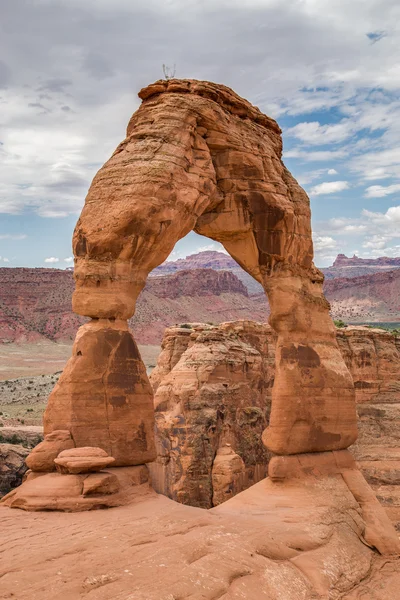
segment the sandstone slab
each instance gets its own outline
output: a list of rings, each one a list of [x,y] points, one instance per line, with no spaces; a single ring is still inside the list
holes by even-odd
[[[81,447],[70,450],[66,450],[60,453],[54,461],[58,472],[64,474],[75,474],[95,472],[100,471],[105,468],[111,466],[116,460],[112,457],[108,456],[106,452],[100,448],[88,447]]]
[[[399,559],[381,556],[362,541],[365,527],[360,507],[340,476],[327,475],[321,478],[310,477],[275,483],[266,479],[210,511],[179,504],[149,491],[134,503],[105,511],[95,510],[82,515],[57,512],[32,513],[12,510],[0,504],[3,543],[7,551],[2,556],[0,598],[12,595],[20,600],[31,600],[36,597],[46,600],[82,599],[89,597],[94,600],[170,600],[174,598],[190,598],[194,600],[292,600],[397,600],[400,583]],[[26,550],[28,542],[30,569],[26,568]]]
[[[137,501],[149,492],[147,468],[143,465],[134,467],[122,467],[114,469],[108,469],[100,472],[83,474],[39,473],[29,472],[22,486],[12,491],[2,499],[2,503],[11,508],[17,508],[28,511],[50,511],[79,512],[119,506]]]

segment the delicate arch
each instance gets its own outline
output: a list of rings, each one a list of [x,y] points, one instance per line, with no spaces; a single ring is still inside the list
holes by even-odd
[[[152,434],[152,394],[136,347],[126,326],[126,320],[133,315],[136,301],[150,271],[165,260],[178,240],[192,230],[222,243],[231,256],[263,285],[271,305],[270,323],[278,333],[275,380],[270,425],[264,433],[264,444],[279,455],[347,448],[357,437],[353,382],[337,346],[334,326],[329,315],[329,305],[322,293],[323,275],[313,266],[309,198],[283,164],[281,134],[278,124],[225,86],[189,80],[157,81],[139,93],[143,103],[130,120],[126,138],[94,178],[74,234],[75,273],[76,287],[73,300],[74,312],[95,319],[78,333],[74,354],[51,397],[45,420],[46,432],[58,428],[72,429],[82,446],[87,442],[82,424],[87,403],[102,406],[97,424],[84,423],[90,432],[91,445],[103,446],[121,465],[149,461],[154,453]],[[108,373],[118,347],[120,365],[136,376],[127,380],[120,368],[109,380],[97,379],[96,400],[88,384],[77,380],[76,375],[84,361],[75,349],[88,338],[85,368],[92,368],[96,351],[104,358],[103,370]],[[140,452],[140,435],[145,438]],[[83,393],[88,402],[77,399]]]

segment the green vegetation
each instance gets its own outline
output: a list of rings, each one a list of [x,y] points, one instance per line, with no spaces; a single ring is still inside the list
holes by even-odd
[[[341,320],[334,320],[334,323],[337,328],[346,328],[348,326],[344,321],[340,319]]]
[[[376,329],[381,329],[394,335],[395,337],[400,336],[400,323],[396,322],[378,322],[374,323],[370,322],[363,325],[366,327]]]

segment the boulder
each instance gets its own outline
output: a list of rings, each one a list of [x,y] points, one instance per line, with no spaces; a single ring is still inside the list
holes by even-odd
[[[28,468],[35,472],[50,472],[55,470],[54,459],[64,450],[73,449],[75,445],[69,430],[63,430],[56,430],[46,435],[45,436],[44,441],[37,445],[31,452],[27,458],[26,461]]]
[[[99,448],[89,447],[81,447],[62,451],[54,461],[57,472],[64,474],[73,474],[88,473],[100,471],[104,468],[108,467],[115,463],[115,459],[107,455],[105,451]]]
[[[217,454],[214,460],[212,470],[213,505],[216,506],[232,497],[243,488],[240,479],[245,475],[246,467],[241,457],[233,451],[230,445],[227,444],[223,447],[218,449]]]
[[[0,497],[6,494],[11,490],[21,484],[24,475],[27,470],[25,463],[25,459],[30,451],[20,445],[1,443],[0,446]]]

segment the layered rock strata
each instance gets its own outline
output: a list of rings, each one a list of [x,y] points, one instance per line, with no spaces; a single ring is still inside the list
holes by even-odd
[[[208,508],[214,504],[213,495],[220,502],[228,490],[228,496],[248,487],[266,476],[270,454],[261,442],[261,435],[269,420],[270,402],[266,403],[266,397],[270,398],[273,381],[273,370],[275,339],[265,335],[266,328],[251,322],[224,323],[218,327],[206,325],[193,325],[193,329],[175,327],[167,329],[158,363],[150,377],[155,393],[156,437],[157,459],[150,467],[155,489],[182,503]],[[222,492],[218,489],[215,465],[217,450],[228,444],[243,460],[243,469],[239,472],[236,464],[230,487]]]
[[[158,363],[149,377],[155,391],[157,460],[150,467],[156,489],[174,499],[191,505],[208,507],[243,490],[265,474],[269,455],[264,452],[259,433],[268,423],[274,374],[276,334],[269,325],[248,321],[223,323],[219,327],[202,324],[192,324],[191,328],[172,327],[166,330]],[[359,432],[359,438],[352,450],[365,476],[394,522],[400,526],[400,486],[398,441],[400,425],[400,343],[396,335],[360,326],[337,330],[337,338],[342,354],[355,382]],[[214,477],[215,468],[220,459],[219,451],[228,443],[234,456],[229,485]],[[235,456],[239,457],[244,463],[239,474]]]

